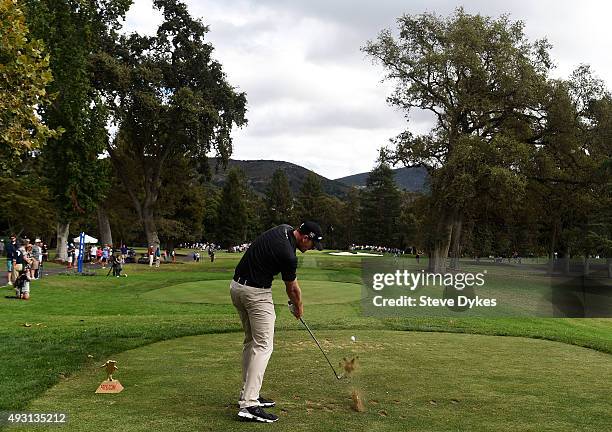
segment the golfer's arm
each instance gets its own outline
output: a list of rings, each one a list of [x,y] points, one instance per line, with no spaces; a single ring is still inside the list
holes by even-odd
[[[291,281],[285,281],[286,289],[287,296],[299,311],[302,307],[301,290],[298,284],[297,279]]]

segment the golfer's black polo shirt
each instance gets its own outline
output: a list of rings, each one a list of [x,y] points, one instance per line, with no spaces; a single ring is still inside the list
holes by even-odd
[[[294,228],[288,225],[280,225],[265,232],[253,241],[235,269],[234,280],[245,285],[262,288],[270,288],[275,275],[281,272],[283,281],[292,281],[296,279],[297,262],[296,251],[296,242],[293,232]]]

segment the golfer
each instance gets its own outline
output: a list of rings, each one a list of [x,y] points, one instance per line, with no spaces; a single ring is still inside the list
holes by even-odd
[[[276,317],[273,302],[271,288],[273,277],[280,273],[285,284],[288,297],[295,306],[294,314],[297,319],[304,315],[300,289],[296,276],[297,265],[296,248],[303,253],[314,248],[321,250],[322,233],[319,225],[310,221],[301,224],[299,228],[295,229],[289,225],[280,225],[265,232],[255,239],[247,250],[237,266],[230,287],[232,301],[239,314],[245,334],[242,355],[242,380],[243,384],[239,400],[240,409],[238,416],[242,419],[270,423],[277,421],[279,417],[264,411],[264,407],[273,407],[275,402],[264,398],[259,395],[267,365],[273,350],[274,323]]]

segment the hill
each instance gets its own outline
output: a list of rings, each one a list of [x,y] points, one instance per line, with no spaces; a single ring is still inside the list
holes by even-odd
[[[224,171],[220,168],[216,173],[214,169],[217,160],[213,158],[209,160],[212,173],[212,182],[220,187],[223,184],[229,170],[234,167],[241,169],[246,175],[248,185],[257,193],[264,195],[274,172],[278,169],[282,169],[285,173],[288,179],[291,190],[294,195],[298,193],[310,170],[295,164],[289,162],[269,160],[238,160],[230,159],[227,167]],[[337,181],[331,180],[316,173],[315,174],[321,181],[322,188],[324,192],[330,195],[338,197],[343,197],[349,189],[349,186]]]
[[[425,169],[420,167],[412,168],[402,167],[393,170],[396,184],[401,189],[412,192],[423,192],[427,190],[427,173]],[[344,184],[347,186],[353,186],[362,187],[366,185],[366,181],[369,173],[365,172],[336,179],[336,181]]]

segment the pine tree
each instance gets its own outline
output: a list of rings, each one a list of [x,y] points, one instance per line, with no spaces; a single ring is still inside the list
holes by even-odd
[[[221,244],[227,246],[234,246],[242,243],[246,241],[247,224],[248,224],[247,200],[246,196],[247,190],[243,173],[237,169],[231,169],[228,174],[227,179],[222,191],[219,206],[218,220],[220,225],[218,231],[220,238]]]
[[[321,200],[323,195],[320,178],[312,172],[309,172],[304,183],[301,188],[298,197],[298,214],[300,222],[308,220],[318,221],[320,218],[319,209],[321,205]]]
[[[366,187],[362,192],[360,218],[360,238],[369,245],[392,247],[397,246],[398,240],[399,222],[401,199],[401,194],[395,185],[393,173],[390,167],[384,164],[380,164],[371,171],[367,179]]]
[[[293,198],[287,177],[283,170],[277,169],[273,174],[265,199],[266,204],[265,227],[270,228],[277,225],[285,223],[290,223],[293,219]]]

